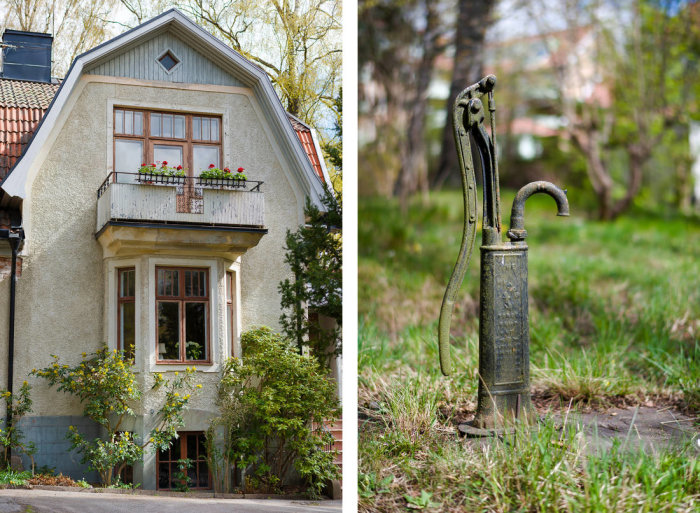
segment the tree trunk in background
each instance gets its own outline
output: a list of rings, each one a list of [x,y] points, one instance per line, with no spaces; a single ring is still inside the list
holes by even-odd
[[[453,172],[457,177],[457,158],[453,130],[453,123],[452,106],[458,94],[467,86],[478,81],[481,77],[483,65],[483,48],[485,32],[490,22],[495,0],[459,0],[459,10],[457,24],[453,73],[447,107],[448,116],[443,132],[441,154],[437,168],[431,180],[431,185],[435,188],[439,188]]]
[[[427,193],[428,188],[427,169],[427,161],[425,147],[425,126],[427,106],[427,93],[433,74],[435,59],[443,49],[438,40],[441,33],[440,21],[437,9],[437,2],[430,0],[426,0],[425,4],[426,14],[426,27],[422,40],[422,57],[416,71],[415,89],[405,100],[408,123],[405,140],[400,146],[400,169],[394,185],[394,196],[398,196],[402,211],[406,210],[409,196],[419,190]]]

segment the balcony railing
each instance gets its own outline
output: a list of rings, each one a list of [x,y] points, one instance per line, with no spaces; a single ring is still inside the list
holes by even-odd
[[[261,190],[262,181],[229,180],[223,179],[204,179],[197,177],[181,177],[132,173],[111,172],[97,190],[98,208],[97,231],[101,230],[110,221],[142,222],[255,227],[264,227],[264,196]]]

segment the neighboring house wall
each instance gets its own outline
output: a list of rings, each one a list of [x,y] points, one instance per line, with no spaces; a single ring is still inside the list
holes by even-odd
[[[27,234],[22,277],[18,284],[15,359],[15,376],[19,382],[33,369],[51,364],[51,354],[61,355],[61,361],[72,365],[80,361],[80,353],[95,351],[108,341],[113,348],[116,331],[114,324],[115,266],[136,265],[141,286],[137,329],[145,339],[137,349],[137,370],[146,390],[152,385],[150,370],[176,370],[171,366],[155,366],[155,332],[152,294],[154,265],[171,263],[209,267],[212,284],[211,311],[215,365],[200,368],[197,378],[205,387],[193,398],[186,419],[186,430],[205,430],[213,413],[218,364],[231,353],[225,323],[224,282],[226,269],[240,269],[240,326],[245,330],[256,324],[279,328],[280,309],[278,283],[289,276],[284,259],[284,235],[303,222],[303,194],[293,183],[250,89],[180,84],[145,83],[112,77],[86,76],[76,94],[75,103],[68,106],[54,129],[55,138],[46,152],[24,204],[24,221]],[[157,255],[149,252],[104,258],[102,245],[96,240],[96,191],[112,167],[112,109],[116,105],[222,114],[224,131],[223,150],[225,164],[245,167],[249,179],[264,181],[266,235],[240,259],[240,264],[219,256],[193,255],[190,248]],[[34,411],[25,423],[29,439],[45,443],[47,429],[62,439],[68,426],[76,423],[83,407],[71,396],[48,388],[44,379],[28,378],[33,387]],[[68,443],[57,439],[58,444],[39,443],[38,465],[47,464],[77,472],[77,467],[64,465]],[[134,428],[143,433],[151,428],[150,410],[158,410],[160,398],[146,393]],[[143,474],[136,468],[136,480],[146,487],[155,487],[155,458],[147,457]],[[7,317],[8,278],[0,281],[0,316]],[[2,368],[1,383],[6,383],[6,330],[1,330],[0,337]],[[30,428],[42,426],[41,432]]]

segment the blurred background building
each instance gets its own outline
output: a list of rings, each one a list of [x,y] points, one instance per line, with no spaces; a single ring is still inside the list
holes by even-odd
[[[668,0],[576,1],[512,0],[470,2],[465,0],[405,1],[360,1],[359,90],[360,195],[398,196],[404,204],[409,196],[459,184],[450,117],[454,97],[460,90],[491,72],[498,77],[496,92],[498,144],[503,186],[516,188],[537,177],[569,187],[576,196],[577,206],[602,219],[612,219],[635,207],[656,207],[685,212],[693,212],[700,190],[700,147],[698,101],[700,86],[700,3]]]

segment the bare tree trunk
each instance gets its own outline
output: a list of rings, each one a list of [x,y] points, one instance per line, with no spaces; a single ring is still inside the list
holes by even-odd
[[[438,43],[439,31],[439,19],[436,2],[427,0],[425,5],[426,9],[426,27],[423,39],[423,54],[416,73],[416,81],[414,95],[405,103],[410,106],[408,110],[408,124],[405,142],[401,145],[400,166],[399,173],[394,185],[394,195],[398,197],[402,210],[406,210],[409,196],[421,188],[427,192],[427,165],[425,147],[425,122],[427,107],[427,93],[433,74],[434,61],[442,48]]]
[[[453,73],[447,105],[448,117],[443,131],[441,155],[436,171],[430,183],[436,188],[441,186],[451,173],[456,173],[457,167],[457,158],[453,130],[453,119],[452,106],[458,94],[467,86],[478,81],[481,77],[483,65],[483,46],[485,33],[490,21],[494,4],[494,0],[459,0],[459,10],[457,24]]]

